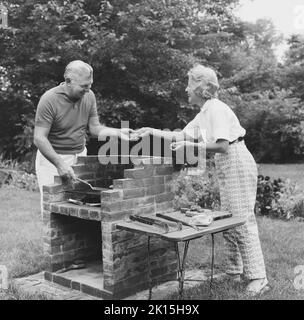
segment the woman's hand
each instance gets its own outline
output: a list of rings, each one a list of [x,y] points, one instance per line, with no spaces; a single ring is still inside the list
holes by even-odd
[[[187,141],[177,141],[179,142],[174,142],[170,144],[170,148],[172,151],[176,151],[182,148],[186,147],[187,148],[191,148],[189,147],[193,148],[198,146],[198,144],[193,142]]]
[[[139,138],[137,133],[133,129],[127,128],[121,128],[120,131],[120,135],[121,139],[122,139],[126,141],[137,141]]]

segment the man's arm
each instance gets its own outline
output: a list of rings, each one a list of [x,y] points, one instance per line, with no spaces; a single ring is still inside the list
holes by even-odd
[[[124,140],[129,140],[129,136],[125,133],[133,131],[130,129],[123,129],[111,128],[100,124],[98,118],[96,117],[92,117],[89,119],[89,123],[88,125],[90,134],[94,136],[99,138],[111,136],[114,137],[119,137]]]
[[[76,179],[75,173],[74,172],[72,168],[65,163],[55,151],[52,146],[48,139],[49,130],[51,129],[44,127],[35,126],[34,135],[34,143],[37,147],[43,156],[53,164],[57,169],[60,176],[66,177],[70,179]]]

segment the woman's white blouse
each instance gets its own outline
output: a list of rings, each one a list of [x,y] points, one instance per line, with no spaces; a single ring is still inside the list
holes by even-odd
[[[227,140],[231,142],[237,139],[237,138],[245,136],[246,130],[241,126],[239,121],[235,114],[228,105],[219,100],[214,98],[207,101],[203,106],[200,111],[192,121],[188,123],[186,127],[183,130],[186,134],[192,137],[197,137],[197,133],[201,136],[204,142],[210,143],[214,143],[219,139],[223,139]]]

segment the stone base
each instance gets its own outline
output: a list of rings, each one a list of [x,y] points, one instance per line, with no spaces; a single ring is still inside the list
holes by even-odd
[[[30,294],[37,294],[42,295],[51,300],[104,300],[104,298],[90,295],[78,290],[67,288],[61,285],[45,280],[45,273],[43,272],[24,278],[17,278],[13,280],[13,285],[23,292]],[[152,300],[161,300],[170,294],[178,291],[178,281],[169,281],[153,288],[152,293]],[[185,279],[199,280],[197,281],[184,282],[184,289],[186,289],[199,285],[202,280],[208,281],[207,273],[200,270],[190,270],[185,273]],[[145,290],[134,295],[133,295],[121,300],[148,300],[149,290]],[[93,280],[87,277],[87,281],[91,281]],[[61,274],[62,276],[68,273],[68,272]],[[71,274],[68,275],[71,279]]]

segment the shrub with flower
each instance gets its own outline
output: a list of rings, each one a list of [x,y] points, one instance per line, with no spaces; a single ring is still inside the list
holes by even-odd
[[[256,204],[255,207],[255,214],[288,220],[297,217],[302,217],[304,221],[304,193],[297,188],[296,184],[287,179],[272,179],[268,176],[258,175]],[[174,204],[176,209],[187,207],[193,207],[197,206],[210,209],[220,209],[220,198],[219,191],[214,164],[211,160],[207,162],[207,169],[203,176],[188,175],[187,169],[181,171],[175,182],[173,187],[175,194]]]

